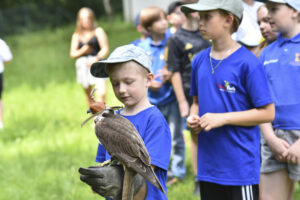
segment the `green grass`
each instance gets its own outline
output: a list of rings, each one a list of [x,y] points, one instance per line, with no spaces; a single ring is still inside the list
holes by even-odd
[[[93,131],[91,121],[81,129],[80,125],[88,116],[85,112],[87,108],[87,103],[81,86],[76,83],[74,61],[69,58],[70,39],[75,26],[71,25],[52,30],[47,29],[32,33],[27,33],[6,38],[14,56],[13,62],[7,63],[4,76],[5,88],[3,96],[5,129],[0,132],[0,200],[6,200],[10,199],[17,200],[49,200],[102,199],[97,195],[93,194],[87,185],[83,184],[79,179],[78,168],[82,166],[86,167],[94,164],[97,146],[97,141]],[[126,44],[138,37],[133,25],[127,24],[117,18],[112,25],[100,20],[99,25],[103,26],[108,35],[111,50],[120,45]],[[193,176],[188,147],[187,156],[187,178],[182,182],[168,188],[169,200],[195,200],[200,198],[192,195],[193,185]],[[108,105],[114,105],[119,104],[108,85]],[[295,199],[300,199],[299,186]]]

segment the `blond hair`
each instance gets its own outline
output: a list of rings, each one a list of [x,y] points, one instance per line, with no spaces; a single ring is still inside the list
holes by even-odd
[[[80,33],[78,34],[82,33],[83,29],[83,28],[80,21],[80,17],[83,12],[87,12],[90,20],[91,20],[91,23],[92,21],[90,28],[89,26],[89,30],[93,30],[96,29],[97,25],[97,24],[93,10],[87,7],[84,7],[82,8],[78,11],[77,16],[76,26],[75,33]]]

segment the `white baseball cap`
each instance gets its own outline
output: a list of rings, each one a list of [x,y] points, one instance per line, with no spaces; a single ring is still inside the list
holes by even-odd
[[[191,4],[182,5],[181,9],[183,13],[184,12],[187,13],[199,11],[204,11],[215,10],[220,9],[225,10],[231,13],[237,17],[241,20],[242,20],[243,12],[243,7],[242,0],[199,0],[197,3]]]
[[[280,3],[287,4],[289,5],[299,12],[300,12],[300,0],[268,0],[269,2]]]

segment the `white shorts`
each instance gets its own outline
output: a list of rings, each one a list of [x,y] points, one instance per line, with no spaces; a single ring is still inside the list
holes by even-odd
[[[96,88],[99,88],[103,89],[103,84],[105,87],[106,78],[97,78],[93,76],[92,75],[90,72],[90,67],[88,63],[94,57],[90,56],[82,56],[76,60],[75,67],[76,65],[76,72],[77,82],[79,83],[86,89],[90,86],[96,85],[100,85]],[[103,92],[98,91],[101,93]]]

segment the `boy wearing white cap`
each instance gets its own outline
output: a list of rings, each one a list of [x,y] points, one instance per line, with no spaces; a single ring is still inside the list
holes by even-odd
[[[201,200],[235,200],[258,199],[258,188],[260,172],[260,132],[256,125],[266,122],[271,122],[274,118],[274,107],[263,68],[256,57],[249,51],[231,38],[231,34],[236,31],[242,18],[243,10],[242,2],[238,0],[200,0],[195,4],[181,6],[184,12],[199,11],[200,17],[199,27],[203,38],[212,41],[212,46],[196,55],[192,62],[190,95],[194,97],[187,123],[193,134],[198,134],[198,165],[197,178],[200,182],[200,190]]]
[[[151,59],[143,49],[130,44],[119,47],[114,50],[106,60],[99,61],[93,64],[91,68],[91,74],[96,77],[109,77],[116,97],[124,104],[124,108],[116,112],[128,119],[137,129],[143,140],[150,156],[152,165],[157,176],[165,191],[167,191],[166,183],[168,167],[170,159],[171,149],[171,134],[167,123],[164,117],[156,106],[151,105],[147,96],[149,86],[154,76],[152,73],[152,66]],[[104,168],[99,167],[97,168],[88,168],[86,174],[82,174],[86,183],[92,186],[93,190],[103,196],[108,197],[116,197],[111,194],[119,194],[122,190],[121,184],[122,184],[120,173],[114,172],[114,169],[108,171]],[[135,199],[165,200],[169,199],[162,192],[149,182],[142,179],[142,181],[136,181],[134,185],[135,187]],[[99,144],[96,161],[101,162],[110,159],[110,155],[106,151],[101,144]]]
[[[273,30],[279,33],[276,40],[264,49],[260,55],[260,59],[264,66],[274,100],[276,110],[275,119],[272,124],[264,124],[260,126],[264,137],[262,145],[262,161],[260,191],[260,195],[263,200],[267,200],[292,199],[294,186],[294,181],[300,181],[300,88],[300,48],[300,0],[268,0],[266,4],[271,18],[270,22]]]

